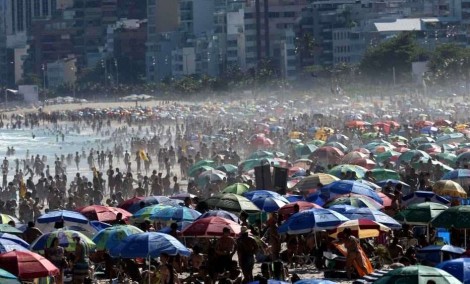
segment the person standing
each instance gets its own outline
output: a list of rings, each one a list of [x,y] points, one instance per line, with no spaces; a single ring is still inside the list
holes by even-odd
[[[76,234],[72,236],[76,246],[75,253],[73,260],[73,279],[72,283],[76,284],[80,284],[84,283],[84,281],[89,275],[89,267],[88,252],[86,247],[81,240],[80,235]]]
[[[367,270],[363,261],[362,256],[360,251],[361,249],[359,241],[356,237],[352,236],[352,232],[350,228],[345,228],[343,232],[345,239],[345,248],[347,249],[346,262],[346,267],[347,277],[351,280],[351,275],[354,270],[354,264],[356,264],[362,271],[366,272]]]
[[[243,278],[243,283],[248,283],[253,281],[253,270],[255,262],[255,253],[259,250],[258,244],[254,238],[249,235],[249,229],[245,226],[241,226],[241,232],[240,236],[237,240],[236,244],[236,248],[238,257],[239,265],[242,271],[244,279]]]
[[[60,284],[64,283],[63,282],[63,272],[67,265],[67,263],[64,254],[64,248],[59,246],[59,239],[56,237],[54,237],[51,243],[50,247],[45,249],[45,257],[50,261],[58,268],[60,272],[58,276],[55,277],[55,283]]]
[[[230,235],[230,230],[228,227],[224,227],[222,232],[223,234],[221,238],[217,241],[215,249],[216,259],[216,272],[221,274],[229,270],[232,258],[236,251],[236,243],[234,239]]]

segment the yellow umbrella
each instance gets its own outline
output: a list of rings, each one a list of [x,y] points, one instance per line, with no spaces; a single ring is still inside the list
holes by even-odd
[[[439,195],[445,196],[458,197],[466,198],[467,194],[460,184],[451,180],[441,180],[434,183],[433,188],[433,192]]]
[[[293,131],[289,133],[289,138],[292,139],[300,139],[302,138],[304,134],[301,132],[297,131]]]
[[[357,219],[353,220],[347,221],[338,226],[329,236],[333,238],[338,238],[338,234],[342,232],[347,228],[350,228],[354,236],[355,236],[361,239],[368,238],[378,237],[380,234],[380,232],[388,232],[392,229],[386,226],[371,220],[365,219]]]

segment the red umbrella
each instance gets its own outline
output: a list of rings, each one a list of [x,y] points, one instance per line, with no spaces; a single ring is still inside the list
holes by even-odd
[[[309,158],[313,160],[314,159],[320,160],[318,159],[326,160],[332,163],[336,163],[340,161],[340,159],[345,155],[342,151],[335,147],[329,146],[324,146],[317,149],[311,154]]]
[[[221,236],[223,235],[222,230],[226,227],[230,229],[230,235],[234,236],[240,234],[241,226],[237,223],[227,219],[215,216],[211,216],[206,218],[200,219],[191,224],[182,231],[182,236],[191,236],[210,237]]]
[[[125,201],[119,205],[118,204],[118,208],[125,209],[123,210],[128,210],[131,206],[142,201],[145,197],[138,196],[140,197],[135,196],[134,197]]]
[[[40,278],[50,276],[55,276],[59,274],[59,269],[55,266],[48,260],[42,256],[33,252],[27,251],[12,251],[0,255],[0,268],[4,269],[9,272],[17,276],[21,279],[29,279]]]
[[[299,211],[302,211],[314,208],[322,208],[322,207],[316,204],[310,202],[304,201],[298,201],[296,202],[290,203],[283,206],[278,210],[278,214],[281,215],[289,215],[294,214],[294,206],[297,205],[299,206]]]
[[[414,126],[420,128],[426,127],[427,126],[431,126],[435,124],[431,121],[419,121],[415,123]]]
[[[366,158],[359,158],[361,159],[356,159],[351,162],[351,164],[356,165],[362,166],[363,167],[369,170],[375,168],[376,164],[374,161]]]
[[[93,205],[80,208],[77,211],[81,213],[89,219],[91,220],[95,220],[103,222],[111,222],[115,221],[118,213],[122,213],[122,219],[127,219],[133,215],[131,213],[121,208],[117,208],[113,207],[98,205]]]

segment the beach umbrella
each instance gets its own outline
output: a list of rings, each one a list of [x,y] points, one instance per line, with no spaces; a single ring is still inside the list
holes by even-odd
[[[16,276],[7,271],[3,269],[0,269],[0,283],[5,284],[21,284],[21,283]]]
[[[436,267],[445,271],[452,275],[459,280],[464,284],[470,284],[470,258],[464,257],[466,258],[459,258],[446,261],[439,263]]]
[[[416,147],[417,146],[421,144],[428,143],[435,143],[435,140],[432,138],[428,136],[419,136],[421,137],[413,138],[410,142],[410,144]]]
[[[318,147],[312,144],[297,144],[294,148],[295,152],[298,157],[307,156],[308,156],[314,152]]]
[[[333,205],[327,208],[328,209],[333,210],[337,212],[342,214],[347,211],[352,209],[357,208],[350,205]]]
[[[174,206],[178,206],[179,204],[177,200],[171,199],[169,197],[165,196],[148,196],[146,197],[145,197],[141,200],[128,207],[127,211],[134,214],[141,209],[146,207],[159,204],[161,205]]]
[[[216,216],[210,216],[203,218],[199,219],[194,222],[187,227],[181,232],[183,236],[208,237],[219,237],[223,235],[222,229],[226,227],[230,229],[230,235],[233,236],[240,235],[241,225],[231,220],[224,218]]]
[[[210,208],[215,208],[225,210],[231,212],[240,212],[244,211],[248,213],[258,213],[260,212],[259,208],[255,205],[248,199],[242,196],[237,195],[228,193],[230,194],[224,193],[226,194],[218,194],[207,199],[205,201]]]
[[[411,205],[412,204],[426,202],[434,202],[447,205],[450,204],[450,200],[447,199],[433,192],[427,191],[416,191],[414,192],[409,194],[402,197],[402,205],[407,206]]]
[[[428,225],[430,221],[440,214],[445,211],[448,207],[442,204],[433,202],[425,202],[421,203],[413,204],[404,209],[394,216],[394,218],[401,223],[411,224],[412,225]]]
[[[240,222],[239,218],[234,214],[227,211],[221,210],[209,210],[197,218],[197,220],[209,217],[219,217],[227,219],[232,221],[238,223]]]
[[[321,230],[332,229],[344,222],[350,220],[338,212],[332,210],[324,209],[313,208],[308,210],[302,211],[295,214],[290,217],[280,226],[278,230],[280,233],[297,234],[304,234],[312,232]]]
[[[408,143],[408,139],[406,137],[398,135],[390,135],[389,138],[389,142],[397,141],[405,143]]]
[[[451,228],[451,227],[459,229],[465,229],[470,228],[470,205],[462,205],[450,207],[442,212],[433,219],[431,223],[434,227],[443,228]]]
[[[366,168],[356,165],[345,164],[341,165],[338,165],[332,168],[328,171],[328,174],[330,174],[339,178],[341,178],[343,173],[344,174],[348,172],[355,172],[358,179],[359,178],[363,178],[365,174],[368,170]]]
[[[371,220],[386,226],[392,229],[400,229],[402,226],[394,219],[388,215],[383,212],[374,209],[366,208],[355,208],[342,213],[346,217],[352,220],[361,219],[366,219]]]
[[[246,192],[243,196],[251,200],[255,198],[264,197],[272,197],[277,198],[287,203],[288,203],[288,200],[283,197],[283,196],[276,192],[268,190],[264,190],[259,189],[257,190]]]
[[[279,166],[279,162],[276,160],[269,158],[261,158],[259,159],[253,159],[243,160],[245,161],[241,162],[240,167],[242,167],[243,171],[246,172],[255,168],[256,167],[260,166],[269,165]]]
[[[242,183],[235,183],[231,185],[222,190],[222,193],[231,193],[239,195],[242,195],[249,190],[250,186],[248,184]]]
[[[437,136],[436,143],[436,144],[440,145],[447,144],[464,142],[466,139],[465,140],[465,135],[462,133],[448,133],[450,134],[445,134],[438,137]]]
[[[400,175],[395,171],[388,169],[373,169],[372,171],[371,169],[372,175],[376,180],[380,180],[393,179],[398,180],[400,179]]]
[[[87,224],[89,221],[87,217],[86,217],[82,214],[78,212],[66,210],[54,210],[42,215],[37,219],[37,223],[41,224],[48,223],[53,223],[63,221],[68,221],[74,223]]]
[[[450,171],[443,175],[444,176],[440,179],[443,180],[452,180],[457,182],[461,184],[468,184],[466,183],[470,182],[470,170],[468,169],[457,169]]]
[[[319,147],[323,146],[326,142],[321,140],[315,139],[317,140],[312,140],[307,142],[306,144],[309,144],[314,145],[318,147]]]
[[[287,216],[295,213],[295,207],[298,206],[299,210],[299,212],[302,211],[314,208],[322,208],[322,207],[316,204],[310,202],[304,201],[297,201],[285,205],[281,207],[278,211],[278,214]]]
[[[365,154],[358,151],[353,151],[351,152],[350,152],[343,157],[342,156],[341,163],[344,164],[349,164],[353,161],[359,159],[368,158],[369,156]]]
[[[446,196],[457,197],[466,198],[467,194],[465,190],[463,189],[461,185],[451,180],[442,180],[435,182],[432,187],[433,188],[433,192],[439,195]]]
[[[167,234],[155,232],[145,232],[143,233],[133,234],[128,236],[118,245],[111,248],[110,255],[114,257],[129,258],[154,258],[158,257],[163,253],[170,255],[178,255],[189,256],[190,252],[182,243],[172,236]]]
[[[0,233],[7,233],[16,234],[20,234],[23,232],[16,228],[7,224],[0,224]]]
[[[258,196],[260,197],[255,197],[250,200],[261,210],[261,211],[270,213],[272,212],[276,212],[283,206],[289,203],[285,198],[281,196],[280,198],[276,197],[272,197]]]
[[[442,262],[444,257],[444,253],[449,254],[454,258],[460,257],[466,250],[462,248],[450,245],[429,245],[418,250],[418,254],[417,255],[418,259],[422,259],[430,261],[434,263],[438,263]]]
[[[77,231],[60,229],[52,232],[46,233],[36,239],[30,246],[30,250],[35,251],[44,251],[44,249],[50,247],[54,238],[57,238],[59,241],[59,246],[63,247],[66,251],[70,252],[74,252],[76,249],[76,242],[73,240],[74,236],[79,236],[83,245],[85,245],[88,249],[92,250],[96,247],[95,243],[89,238],[85,235]]]
[[[135,226],[129,225],[117,225],[105,229],[99,232],[94,237],[92,241],[96,244],[96,250],[108,250],[118,245],[128,236],[133,234],[142,233],[143,231]]]
[[[374,161],[366,158],[359,158],[361,159],[356,159],[350,162],[350,164],[355,165],[357,165],[365,168],[369,170],[375,168],[376,164]]]
[[[347,205],[351,206],[355,208],[363,208],[376,209],[378,210],[383,208],[383,206],[379,203],[373,199],[366,196],[356,195],[342,195],[344,196],[339,196],[331,200],[324,205],[325,208],[329,208],[333,206],[340,205]]]
[[[302,192],[309,191],[317,188],[319,183],[326,185],[339,180],[336,176],[328,174],[322,173],[316,173],[314,174],[306,177],[299,181],[294,187],[296,189]]]
[[[146,215],[148,211],[144,211],[148,208],[151,208],[151,213],[147,218],[151,220],[162,221],[171,221],[176,222],[189,221],[193,221],[198,218],[202,214],[197,211],[193,209],[183,206],[174,207],[170,206],[155,205],[150,207],[148,207],[141,210],[144,210],[143,215]],[[139,217],[138,218],[140,210],[135,214],[135,218],[143,219]]]
[[[309,157],[309,159],[326,162],[330,164],[337,163],[339,162],[344,155],[342,151],[335,147],[329,146],[322,146],[314,151]]]
[[[383,203],[382,199],[379,197],[373,188],[364,184],[363,183],[351,180],[340,180],[329,184],[322,187],[321,191],[323,195],[336,195],[353,194],[357,194],[369,197],[373,199],[377,202],[381,204]]]
[[[216,169],[226,173],[228,174],[231,173],[237,173],[238,171],[238,167],[234,165],[230,164],[224,164],[220,166],[216,168]]]
[[[275,156],[273,152],[261,150],[258,150],[250,154],[247,158],[248,159],[252,159],[269,158],[274,158],[274,156]]]
[[[346,153],[348,151],[348,147],[341,143],[336,141],[331,141],[333,142],[328,142],[324,145],[327,146],[329,146],[334,147],[338,149],[344,153]]]
[[[103,222],[112,222],[116,221],[116,217],[120,212],[122,215],[122,219],[127,219],[133,215],[131,213],[123,209],[114,207],[98,205],[91,205],[89,206],[83,207],[77,210],[79,212],[90,220],[95,220]]]
[[[130,212],[129,209],[131,206],[137,203],[137,204],[145,198],[146,197],[140,196],[135,196],[131,198],[118,205],[118,208],[124,209],[125,210],[129,212]]]
[[[247,282],[249,283],[247,284],[258,284],[262,283],[273,284],[289,284],[290,282],[283,281],[279,280],[272,279],[268,279],[266,282],[258,281]]]
[[[408,164],[415,160],[417,160],[423,157],[427,159],[430,159],[431,157],[429,154],[421,150],[411,150],[401,154],[398,158],[398,162],[401,163],[403,162]]]
[[[396,157],[397,159],[398,157],[403,154],[397,151],[396,151],[391,150],[387,151],[374,155],[374,158],[377,163],[382,163],[390,159],[391,160],[392,160]]]
[[[194,167],[194,166],[188,171],[188,175],[191,177],[196,177],[201,174],[201,173],[206,171],[213,170],[214,168],[210,166],[206,165],[200,165],[202,166]]]
[[[365,238],[369,238],[378,237],[381,232],[388,232],[392,229],[384,225],[369,219],[357,219],[353,220],[350,220],[338,225],[335,229],[330,232],[329,236],[333,238],[338,238],[338,235],[342,232],[347,228],[351,229],[353,235],[361,239]]]
[[[217,181],[221,181],[225,178],[227,177],[226,173],[222,171],[213,169],[207,171],[205,171],[201,173],[198,177],[199,180],[207,180],[211,182]]]
[[[11,221],[12,221],[16,224],[21,224],[22,222],[17,218],[13,216],[6,214],[0,214],[0,224],[7,224]]]
[[[203,166],[207,166],[214,167],[216,164],[216,162],[212,160],[208,159],[204,160],[197,161],[196,163],[193,164],[193,165],[189,170]]]
[[[29,244],[21,238],[15,235],[8,233],[0,233],[0,240],[8,240],[16,243],[26,248],[29,248]]]
[[[36,253],[28,251],[12,251],[0,255],[0,268],[1,268],[15,275],[20,279],[28,279],[41,278],[51,276],[56,276],[60,273],[58,268],[54,266],[51,262],[44,257]]]
[[[457,156],[455,154],[447,152],[443,152],[445,153],[436,153],[434,157],[438,160],[450,166],[455,166],[457,160]]]
[[[19,251],[28,251],[30,250],[22,245],[21,245],[16,242],[10,240],[4,239],[0,239],[0,254],[16,250]]]
[[[391,207],[392,205],[392,199],[388,196],[382,192],[377,192],[377,193],[382,200],[383,202],[383,207]]]
[[[443,270],[433,267],[422,265],[414,265],[412,266],[408,266],[395,269],[390,271],[374,282],[374,284],[395,284],[399,283],[414,284],[420,284],[433,283],[431,282],[442,284],[461,284],[461,282],[450,274]]]
[[[154,205],[148,206],[143,208],[139,210],[135,213],[133,214],[132,219],[142,221],[146,219],[150,219],[155,213],[165,209],[168,208],[173,208],[173,206],[169,205],[160,204],[156,204]]]
[[[331,142],[335,142],[346,143],[344,142],[349,141],[349,137],[345,135],[341,134],[334,134],[330,136],[329,136],[326,142],[328,143]]]

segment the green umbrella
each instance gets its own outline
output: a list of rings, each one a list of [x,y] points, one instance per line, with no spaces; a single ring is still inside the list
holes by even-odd
[[[284,145],[296,145],[302,142],[302,140],[300,139],[291,139],[293,138],[286,140],[284,143]]]
[[[204,166],[204,165],[202,166],[194,167],[194,166],[190,168],[189,172],[189,176],[194,177],[196,177],[200,175],[201,173],[209,170],[213,170],[214,168],[210,166]]]
[[[442,204],[431,202],[425,202],[423,203],[419,203],[413,204],[409,206],[393,217],[400,222],[415,225],[427,225],[430,221],[441,213],[449,207]]]
[[[255,168],[255,167],[263,165],[271,165],[271,163],[274,163],[275,166],[279,165],[279,162],[272,160],[274,159],[267,158],[264,158],[260,159],[251,159],[243,161],[241,164],[242,167],[245,172]]]
[[[211,160],[201,160],[197,162],[191,166],[195,168],[202,166],[209,166],[214,167],[216,165],[215,161]]]
[[[347,152],[348,150],[348,149],[345,145],[341,143],[336,141],[331,141],[333,142],[329,142],[324,145],[327,146],[331,146],[336,148],[342,151],[343,152]]]
[[[456,206],[448,208],[432,220],[431,223],[434,227],[443,228],[448,228],[453,227],[459,229],[465,229],[470,228],[470,205],[462,205],[460,206]]]
[[[455,154],[447,152],[443,152],[445,153],[438,153],[435,155],[439,161],[440,161],[452,167],[454,167],[457,159],[457,157]]]
[[[241,195],[246,192],[249,191],[249,185],[248,185],[244,183],[235,183],[225,188],[222,192],[225,193],[231,193],[239,195]]]
[[[226,173],[237,173],[238,171],[238,167],[234,165],[230,164],[224,164],[220,166],[215,169],[222,171]]]
[[[395,171],[388,169],[372,169],[371,172],[372,172],[372,176],[378,181],[390,179],[396,180],[400,180],[400,175]]]
[[[426,135],[427,136],[423,136],[415,138],[410,141],[410,144],[415,147],[419,146],[420,144],[427,143],[435,143],[435,140],[432,138]]]
[[[3,233],[4,233],[21,234],[22,232],[16,228],[11,226],[7,224],[0,224],[0,232]]]
[[[402,283],[411,284],[424,284],[428,283],[451,284],[459,284],[463,283],[447,272],[443,270],[433,267],[422,265],[415,265],[395,269],[389,272],[374,282],[374,284],[398,284]]]
[[[417,161],[411,164],[414,169],[421,170],[422,165],[428,163],[429,159],[422,157]],[[453,168],[439,161],[435,160],[431,160],[433,166],[437,166],[437,165],[441,166],[443,171],[446,172],[453,170]]]
[[[315,151],[318,147],[314,146],[316,145],[308,144],[297,144],[294,149],[297,156],[301,157],[302,156],[308,156]]]
[[[373,139],[377,138],[377,133],[375,132],[369,132],[362,134],[361,138],[362,137],[364,139]]]
[[[357,177],[360,179],[362,179],[367,171],[367,169],[363,167],[357,165],[343,164],[344,165],[339,165],[334,167],[328,171],[328,174],[330,174],[339,178],[341,178],[341,173],[345,173],[348,171],[355,172]]]
[[[250,159],[270,158],[274,158],[274,153],[267,151],[262,150],[258,150],[252,153],[248,156],[247,160]]]
[[[388,150],[390,151],[387,151],[374,155],[375,161],[378,163],[382,163],[387,160],[394,156],[399,156],[402,154],[400,153],[392,150]]]
[[[432,157],[427,153],[423,151],[419,150],[411,150],[401,154],[398,159],[400,163],[401,162],[410,163],[412,160],[421,158],[423,157],[428,159]]]
[[[407,143],[408,141],[408,139],[402,136],[398,135],[391,135],[393,136],[389,136],[389,142],[399,141],[402,142]]]
[[[231,212],[239,213],[243,211],[249,213],[259,213],[260,209],[248,199],[242,196],[230,193],[225,193],[223,194],[218,194],[207,199],[205,201],[210,208],[215,208]]]
[[[5,284],[21,284],[21,283],[16,276],[7,271],[3,269],[0,269],[0,283]]]
[[[308,142],[305,144],[313,145],[319,147],[323,146],[325,143],[325,141],[319,140],[312,140]]]

